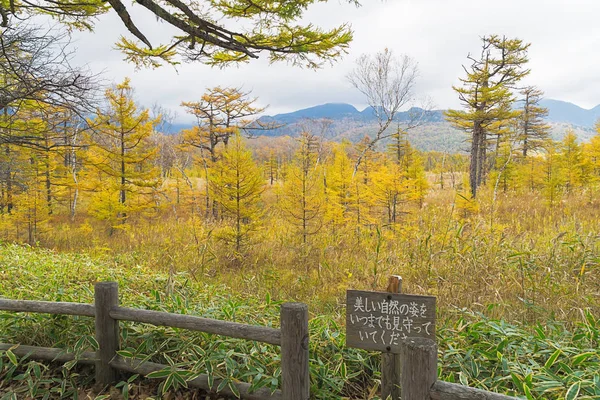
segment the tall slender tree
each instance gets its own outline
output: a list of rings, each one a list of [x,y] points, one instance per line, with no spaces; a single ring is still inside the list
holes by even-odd
[[[280,206],[286,218],[292,225],[300,236],[303,245],[307,245],[309,237],[319,232],[323,225],[323,218],[325,210],[325,205],[322,167],[317,163],[319,142],[315,135],[304,132],[299,139],[299,147],[292,163],[287,167],[285,180],[281,188]]]
[[[90,135],[90,150],[86,161],[97,168],[99,180],[94,183],[95,189],[100,189],[96,196],[97,205],[96,210],[115,224],[123,224],[131,211],[140,211],[152,206],[153,191],[160,185],[160,170],[154,165],[153,160],[158,154],[158,149],[150,145],[149,138],[153,131],[153,125],[158,124],[158,119],[151,119],[147,109],[139,111],[133,98],[133,91],[129,79],[105,91],[109,107],[104,111],[100,111],[92,124],[96,127],[94,135]]]
[[[239,133],[233,136],[232,142],[223,152],[221,157],[214,167],[214,173],[211,179],[210,184],[215,194],[215,201],[219,204],[224,219],[231,223],[233,230],[232,235],[225,235],[228,240],[231,236],[236,249],[238,253],[242,250],[242,246],[247,243],[249,235],[257,226],[260,214],[259,204],[261,195],[264,190],[265,184],[261,170],[254,161],[251,153],[246,147],[243,139]]]
[[[529,152],[537,150],[543,147],[544,142],[549,138],[550,126],[543,120],[548,114],[548,110],[539,104],[543,96],[543,92],[534,86],[528,86],[520,91],[523,104],[519,118],[518,137],[521,147],[523,157],[526,158]]]
[[[562,141],[558,144],[560,153],[558,159],[561,173],[564,183],[564,187],[566,194],[570,193],[576,188],[582,185],[586,180],[588,169],[585,161],[581,144],[579,144],[577,136],[572,129],[568,129],[566,134]]]
[[[519,113],[512,109],[514,98],[511,89],[524,77],[530,73],[524,66],[528,62],[527,53],[529,45],[518,39],[511,39],[493,35],[483,37],[480,55],[476,58],[468,54],[471,65],[465,68],[466,77],[460,79],[462,86],[453,86],[463,106],[464,110],[447,110],[446,119],[456,127],[469,133],[471,144],[470,157],[469,180],[472,197],[476,196],[478,188],[483,181],[486,173],[488,140],[495,130],[503,126],[505,122],[515,117]]]

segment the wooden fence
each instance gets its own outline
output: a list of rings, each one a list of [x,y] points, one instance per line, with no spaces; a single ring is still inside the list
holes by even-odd
[[[97,352],[85,352],[76,356],[79,363],[95,365],[95,379],[98,384],[108,385],[116,382],[118,370],[143,375],[162,370],[169,366],[136,359],[124,359],[117,354],[120,342],[119,321],[129,321],[180,328],[277,345],[281,347],[281,366],[282,382],[281,389],[273,392],[264,387],[250,393],[250,383],[235,383],[242,398],[252,400],[306,400],[310,398],[308,311],[307,305],[300,303],[285,303],[280,308],[280,329],[271,328],[170,313],[120,307],[118,303],[118,287],[116,282],[100,282],[95,285],[95,301],[93,305],[77,303],[0,299],[0,311],[27,312],[85,316],[95,318],[95,336],[99,346]],[[411,339],[404,344],[398,359],[404,367],[396,386],[402,387],[402,400],[514,400],[515,398],[437,380],[437,347],[434,341],[426,339]],[[12,349],[14,355],[50,361],[67,362],[75,359],[75,354],[66,352],[62,349],[10,344],[0,344],[0,350]],[[201,375],[188,382],[189,386],[213,392],[220,382],[216,378],[211,387],[208,375]],[[233,391],[226,387],[220,394],[234,396]]]
[[[281,368],[282,382],[281,389],[272,393],[269,389],[263,388],[250,392],[251,385],[246,383],[235,383],[242,398],[254,400],[272,399],[307,400],[310,392],[308,340],[308,307],[301,303],[286,303],[281,306],[280,315],[280,329],[217,320],[185,315],[121,307],[118,303],[118,286],[116,282],[100,282],[95,285],[95,300],[94,305],[75,303],[0,299],[0,310],[11,311],[86,316],[95,318],[95,336],[99,346],[96,352],[85,352],[78,357],[79,363],[95,364],[95,379],[98,384],[107,385],[117,382],[117,371],[123,371],[144,375],[167,368],[167,365],[160,364],[134,359],[125,359],[117,355],[120,341],[119,321],[129,321],[180,328],[277,345],[281,347]],[[67,353],[62,349],[27,346],[21,345],[12,350],[19,357],[28,355],[33,358],[51,361],[66,362],[75,359],[75,354]],[[220,381],[215,379],[211,388],[208,375],[201,375],[187,383],[190,386],[214,392]],[[234,392],[225,387],[220,393],[233,396]],[[14,346],[9,344],[0,344],[0,350],[6,350]]]

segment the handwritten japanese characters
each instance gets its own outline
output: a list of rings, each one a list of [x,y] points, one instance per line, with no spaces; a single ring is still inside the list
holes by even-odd
[[[400,344],[403,340],[416,337],[429,338],[435,340],[435,316],[436,312],[435,297],[352,290],[347,290],[346,335],[347,346],[351,347],[384,352],[398,353]]]

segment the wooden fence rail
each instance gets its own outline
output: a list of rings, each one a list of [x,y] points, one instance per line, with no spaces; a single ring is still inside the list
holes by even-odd
[[[250,392],[251,385],[246,383],[235,383],[242,398],[252,400],[272,399],[301,400],[309,400],[308,308],[304,303],[283,303],[280,310],[281,329],[243,324],[185,315],[121,307],[118,303],[118,286],[116,282],[100,282],[95,285],[94,305],[77,303],[0,299],[0,310],[7,311],[58,314],[93,317],[95,321],[95,336],[99,346],[96,352],[85,352],[76,356],[61,349],[22,345],[0,344],[0,350],[12,349],[13,353],[20,357],[28,357],[49,361],[66,362],[76,360],[81,363],[95,365],[95,379],[98,384],[105,385],[116,383],[118,379],[118,370],[145,375],[169,366],[141,360],[121,358],[117,353],[120,348],[119,321],[130,321],[185,329],[277,345],[281,347],[281,364],[282,388],[271,393],[269,389],[263,388]],[[190,386],[213,392],[221,382],[216,378],[211,387],[208,375],[201,375],[187,383]],[[226,395],[233,395],[233,391],[226,387],[218,393]]]
[[[243,324],[191,316],[122,307],[118,306],[118,287],[116,282],[100,282],[95,285],[95,305],[77,303],[0,299],[0,310],[7,311],[58,314],[93,317],[95,321],[95,335],[100,348],[95,352],[86,352],[76,355],[60,349],[21,345],[0,344],[0,351],[11,349],[15,355],[49,361],[66,362],[77,359],[79,363],[95,365],[96,380],[98,384],[107,385],[117,382],[117,371],[123,371],[144,375],[167,368],[166,365],[135,359],[125,359],[116,354],[120,347],[119,321],[128,321],[180,328],[277,345],[281,346],[281,362],[282,388],[272,393],[269,389],[263,388],[250,392],[250,383],[235,383],[242,398],[252,400],[306,400],[310,399],[308,307],[301,303],[284,303],[280,310],[280,329]],[[416,338],[407,340],[394,360],[384,360],[384,367],[393,372],[386,375],[397,376],[396,368],[403,366],[399,381],[395,385],[389,381],[384,389],[389,396],[402,394],[402,400],[516,400],[516,398],[437,380],[437,346],[433,340]],[[213,392],[220,382],[217,378],[210,386],[208,375],[201,375],[188,382],[189,386]],[[219,392],[225,395],[235,395],[228,387]]]
[[[77,303],[61,302],[32,301],[28,300],[18,300],[0,299],[0,310],[6,311],[21,312],[46,313],[53,314],[82,316],[95,317],[95,309],[94,305]]]

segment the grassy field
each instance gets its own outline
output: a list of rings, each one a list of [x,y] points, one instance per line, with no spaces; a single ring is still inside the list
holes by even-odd
[[[267,210],[266,223],[258,229],[251,244],[240,255],[220,239],[218,224],[207,224],[200,220],[167,217],[139,222],[134,228],[108,236],[102,223],[84,219],[75,224],[58,221],[50,226],[39,244],[58,251],[82,253],[127,270],[141,266],[164,273],[186,272],[192,280],[226,285],[236,292],[251,293],[259,299],[268,293],[274,297],[306,302],[317,312],[329,314],[340,308],[346,288],[377,290],[385,288],[390,273],[403,276],[406,293],[436,295],[442,314],[457,307],[485,313],[489,316],[531,324],[551,318],[566,321],[578,320],[581,308],[589,308],[598,315],[600,308],[600,242],[599,237],[600,203],[584,194],[570,196],[553,208],[548,207],[540,194],[499,193],[494,203],[491,193],[482,192],[480,202],[472,204],[451,190],[435,190],[428,195],[422,208],[409,205],[401,222],[391,226],[375,226],[356,232],[353,228],[322,229],[303,245],[285,220],[274,210]]]
[[[598,253],[598,206],[581,195],[550,209],[536,195],[513,197],[503,194],[494,202],[485,198],[477,205],[448,201],[450,194],[438,191],[428,197],[423,211],[407,214],[405,226],[363,232],[359,246],[348,240],[347,232],[319,236],[308,250],[292,247],[282,225],[272,224],[262,230],[260,243],[250,248],[243,259],[221,250],[208,227],[189,221],[164,220],[140,225],[134,230],[109,237],[87,222],[75,226],[56,224],[44,245],[55,251],[6,243],[0,244],[0,296],[11,298],[92,302],[94,281],[118,280],[123,305],[271,326],[278,325],[278,305],[284,301],[305,301],[311,311],[311,387],[315,399],[375,399],[379,388],[379,359],[377,354],[345,348],[343,300],[345,289],[382,289],[390,273],[403,275],[405,292],[438,296],[440,364],[439,378],[529,399],[600,399],[600,345]],[[278,349],[271,346],[166,328],[153,328],[138,324],[123,324],[123,354],[168,363],[169,359],[192,374],[209,372],[216,377],[275,389],[279,384]],[[161,397],[177,399],[177,388],[162,387],[134,377],[100,393],[88,391],[91,371],[71,365],[46,366],[30,360],[20,360],[3,351],[0,366],[0,398],[82,398],[124,393],[133,398]],[[94,349],[93,322],[86,318],[1,313],[0,318],[0,341],[83,350]]]

